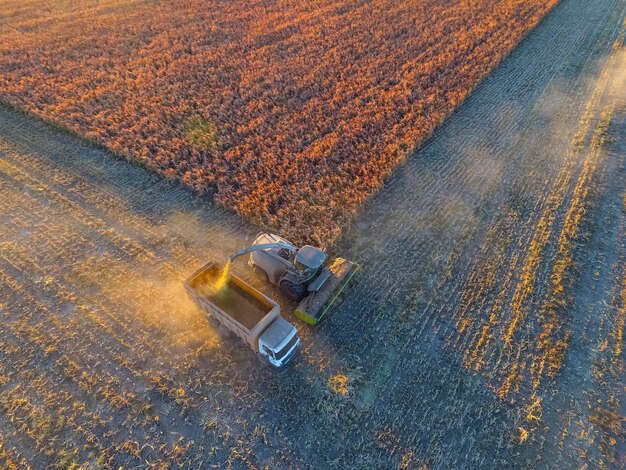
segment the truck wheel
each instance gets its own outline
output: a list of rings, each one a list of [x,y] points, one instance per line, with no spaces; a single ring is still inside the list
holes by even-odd
[[[258,277],[264,280],[265,282],[270,283],[269,276],[265,271],[258,266],[259,265],[254,264],[253,267],[253,271],[257,277]]]
[[[267,357],[258,352],[256,354],[257,358],[261,365],[264,369],[269,369],[272,367],[271,366]]]
[[[231,336],[231,332],[220,322],[218,320],[211,316],[208,317],[209,323],[210,325],[220,338],[225,339],[229,338]]]
[[[217,330],[221,324],[220,322],[216,320],[213,316],[207,316],[207,318],[208,322],[213,329],[217,331]]]
[[[302,299],[306,293],[306,289],[304,284],[296,284],[288,280],[284,280],[280,282],[280,287],[290,299],[298,301]]]
[[[217,330],[220,337],[224,339],[227,339],[232,337],[232,332],[222,324],[220,324]]]

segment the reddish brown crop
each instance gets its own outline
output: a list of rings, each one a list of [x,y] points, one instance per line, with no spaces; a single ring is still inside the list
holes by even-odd
[[[211,191],[220,203],[295,240],[331,244],[367,198],[378,190],[397,165],[441,122],[558,0],[383,0],[377,1],[285,0],[243,1],[192,0],[185,2],[134,1],[77,2],[59,1],[52,6],[29,0],[2,1],[4,19],[0,27],[0,98],[65,126],[202,192]]]

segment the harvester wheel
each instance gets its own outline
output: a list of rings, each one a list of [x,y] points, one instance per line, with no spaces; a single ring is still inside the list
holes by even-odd
[[[306,293],[306,288],[304,284],[296,284],[288,280],[284,280],[280,282],[280,287],[287,295],[290,299],[298,301],[302,299]]]

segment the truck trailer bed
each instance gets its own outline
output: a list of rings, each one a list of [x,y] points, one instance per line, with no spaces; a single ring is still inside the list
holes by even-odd
[[[192,275],[186,282],[189,287],[194,290],[196,294],[217,307],[248,330],[253,330],[271,311],[276,306],[269,302],[250,286],[230,273],[227,282],[219,291],[214,287],[221,273],[221,269],[216,265],[209,263]]]

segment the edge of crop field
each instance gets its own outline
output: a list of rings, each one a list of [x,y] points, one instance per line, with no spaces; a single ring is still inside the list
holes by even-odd
[[[549,9],[537,22],[534,26],[521,35],[519,39],[512,48],[497,61],[491,69],[483,74],[477,83],[457,105],[436,124],[428,135],[410,149],[406,151],[404,156],[399,161],[391,173],[381,181],[381,185],[369,195],[360,207],[358,213],[362,212],[383,189],[394,176],[399,168],[404,165],[412,158],[434,138],[436,133],[447,123],[452,116],[458,112],[461,108],[484,84],[485,79],[498,70],[506,60],[509,60],[512,55],[526,42],[529,36],[537,30],[546,20],[550,15],[554,15],[554,11],[563,5],[564,0],[557,0],[554,6]],[[353,224],[358,216],[358,214],[342,229],[340,236],[330,244],[335,246],[342,238],[346,229]]]
[[[242,217],[235,211],[229,207],[221,205],[214,201],[213,196],[214,191],[212,191],[208,188],[203,191],[199,191],[188,185],[176,177],[167,175],[157,168],[151,167],[149,163],[145,160],[136,158],[131,155],[112,149],[97,139],[89,137],[73,129],[62,122],[44,116],[34,111],[22,108],[22,107],[5,99],[0,96],[0,107],[3,107],[9,111],[16,113],[26,118],[35,120],[52,130],[62,133],[93,149],[105,152],[111,155],[116,159],[136,166],[160,178],[171,186],[185,189],[198,200],[218,206],[243,219],[248,220]]]
[[[220,207],[250,224],[263,229],[272,229],[263,223],[259,218],[242,216],[235,208],[216,202],[215,195],[218,189],[205,186],[199,190],[184,182],[176,176],[169,176],[162,170],[153,166],[148,160],[115,150],[100,140],[81,133],[61,121],[46,117],[34,110],[26,109],[0,96],[0,104],[5,107],[26,117],[38,120],[53,129],[64,133],[96,149],[104,151],[118,159],[126,161],[160,177],[170,185],[184,188],[200,200]],[[563,4],[563,0],[556,0],[555,4],[539,18],[535,24],[522,34],[512,48],[496,60],[492,67],[481,75],[476,84],[453,108],[438,121],[424,138],[416,142],[400,157],[395,165],[386,176],[381,179],[379,184],[356,209],[353,215],[347,218],[346,222],[340,225],[340,234],[335,238],[328,241],[327,248],[331,249],[339,244],[344,236],[350,229],[358,217],[384,188],[402,166],[434,138],[436,134],[449,120],[483,85],[486,78],[498,70],[506,60],[510,58],[536,29],[541,26],[549,15],[553,15],[555,10]]]

